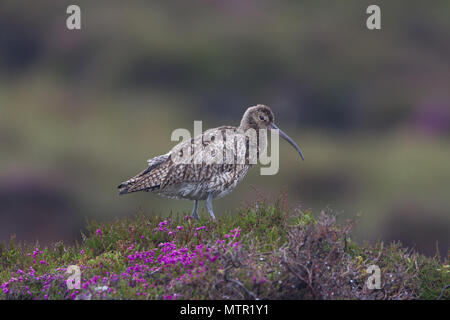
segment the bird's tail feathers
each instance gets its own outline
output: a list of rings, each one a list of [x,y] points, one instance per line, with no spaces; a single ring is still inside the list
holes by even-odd
[[[159,184],[157,185],[149,185],[148,180],[148,176],[149,170],[147,169],[145,170],[134,177],[122,183],[117,187],[119,190],[119,195],[136,192],[139,191],[150,191],[159,188]]]

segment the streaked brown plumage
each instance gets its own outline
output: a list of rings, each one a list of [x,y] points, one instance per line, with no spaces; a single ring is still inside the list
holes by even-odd
[[[148,160],[148,168],[132,178],[119,185],[120,195],[140,191],[150,191],[168,198],[195,200],[193,216],[198,219],[198,200],[206,200],[206,207],[212,218],[215,219],[212,207],[212,199],[222,197],[232,191],[245,176],[254,163],[250,159],[249,151],[253,140],[244,134],[250,129],[256,129],[258,151],[265,148],[265,140],[259,138],[258,129],[276,129],[281,136],[294,146],[303,158],[301,151],[295,143],[273,123],[274,116],[270,108],[264,105],[257,105],[246,110],[239,127],[225,126],[208,130],[188,141],[181,142],[166,154]]]

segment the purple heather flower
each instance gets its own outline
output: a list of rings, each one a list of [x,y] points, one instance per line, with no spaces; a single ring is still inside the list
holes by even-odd
[[[34,248],[36,249],[34,250],[32,255],[34,259],[37,255],[42,254],[42,250],[41,252],[38,248]]]
[[[162,242],[154,249],[143,251],[134,250],[135,243],[129,247],[126,255],[127,259],[127,266],[125,271],[118,274],[107,272],[92,276],[92,278],[82,280],[82,290],[71,292],[60,286],[59,282],[66,279],[62,273],[66,268],[55,268],[56,274],[46,274],[38,275],[33,268],[24,271],[20,269],[11,273],[11,278],[5,283],[0,283],[0,289],[4,294],[12,292],[8,285],[12,283],[18,283],[23,284],[23,289],[19,293],[23,294],[28,292],[31,298],[48,299],[48,290],[61,289],[59,295],[67,295],[73,299],[82,299],[88,297],[87,293],[96,285],[101,285],[108,289],[98,293],[99,298],[103,298],[110,294],[117,294],[117,289],[109,287],[123,280],[131,287],[136,288],[137,296],[146,296],[145,288],[160,288],[158,284],[150,283],[146,280],[147,275],[156,271],[163,272],[173,280],[165,288],[169,290],[176,287],[178,283],[188,284],[191,279],[195,279],[208,270],[208,265],[215,262],[220,256],[216,249],[224,248],[223,244],[227,242],[223,237],[216,239],[216,245],[210,247],[204,243],[200,243],[192,249],[185,246],[178,247],[174,241]],[[225,235],[225,238],[230,238],[226,247],[238,250],[243,245],[236,238],[240,237],[241,228],[235,228]],[[177,226],[175,230],[172,229],[172,220],[160,222],[158,229],[168,231],[168,235],[174,235],[178,231],[182,230],[184,226]],[[24,285],[40,281],[43,289],[35,296],[31,289]],[[44,253],[37,248],[33,252],[33,258],[41,264],[49,264],[41,257],[37,259],[37,255]],[[163,299],[170,300],[180,298],[177,294],[163,295]],[[265,283],[267,279],[254,277],[255,283]],[[103,232],[98,228],[95,233],[101,237]],[[195,231],[205,230],[207,226],[200,226]],[[82,270],[91,268],[82,264]],[[84,250],[80,250],[81,255],[85,254]],[[184,270],[179,275],[178,270]]]

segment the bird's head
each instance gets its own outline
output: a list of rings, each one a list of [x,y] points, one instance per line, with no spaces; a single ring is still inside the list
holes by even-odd
[[[274,120],[274,115],[271,109],[267,105],[258,104],[258,105],[250,107],[245,112],[241,121],[240,128],[245,131],[249,129],[257,130],[264,129],[275,130],[278,134],[295,148],[298,152],[304,161],[304,157],[300,149],[294,141],[285,133],[275,125]]]

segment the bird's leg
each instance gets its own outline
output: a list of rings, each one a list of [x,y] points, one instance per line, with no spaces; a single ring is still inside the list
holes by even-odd
[[[213,211],[212,202],[213,194],[211,193],[209,193],[207,198],[206,201],[206,208],[209,213],[210,214],[212,219],[215,220],[215,216]]]
[[[198,200],[195,200],[194,205],[193,211],[192,212],[192,216],[197,220],[199,220],[198,209]]]

